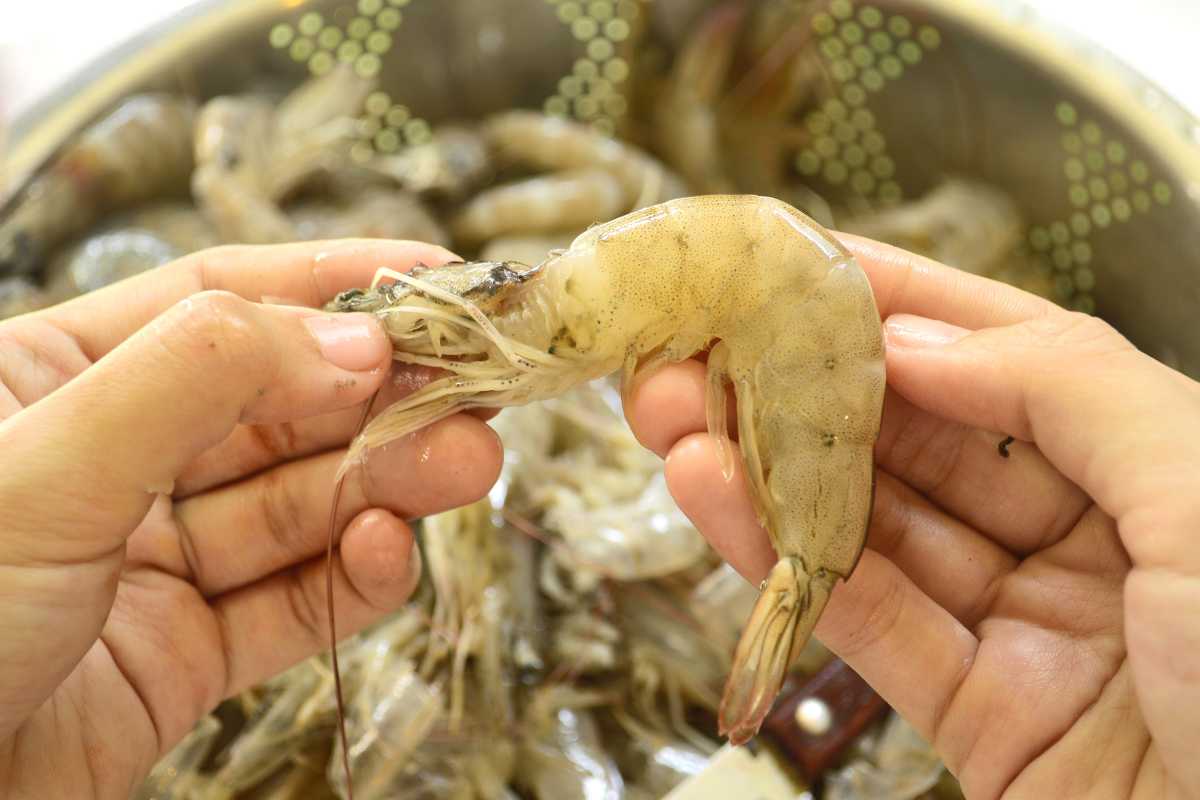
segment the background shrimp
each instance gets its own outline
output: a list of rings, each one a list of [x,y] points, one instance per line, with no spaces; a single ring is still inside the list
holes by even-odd
[[[89,228],[107,211],[126,207],[151,198],[185,194],[193,166],[191,139],[196,107],[191,100],[167,94],[148,94],[131,97],[81,134],[19,197],[15,206],[0,225],[0,277],[33,273],[43,267],[51,249],[69,237]]]

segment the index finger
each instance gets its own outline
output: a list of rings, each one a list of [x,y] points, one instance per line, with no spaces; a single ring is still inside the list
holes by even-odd
[[[457,259],[450,251],[435,245],[409,241],[354,239],[274,245],[232,245],[202,250],[161,267],[29,316],[47,321],[74,337],[88,358],[94,362],[174,304],[193,294],[210,290],[228,291],[254,302],[274,300],[316,308],[343,290],[369,285],[380,266],[406,272],[418,263],[435,266]]]
[[[1008,325],[1064,312],[1060,307],[1049,301],[1001,282],[949,267],[932,260],[883,243],[846,233],[835,233],[836,237],[850,250],[867,275],[874,292],[882,320],[894,314],[905,313],[941,320],[970,330]]]

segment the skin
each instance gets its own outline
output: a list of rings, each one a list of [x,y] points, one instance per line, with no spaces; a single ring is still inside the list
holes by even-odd
[[[351,371],[329,365],[298,318],[316,313],[251,304],[265,294],[312,307],[370,279],[377,265],[445,262],[447,252],[411,244],[360,242],[211,250],[71,303],[0,324],[0,692],[0,797],[120,798],[216,702],[323,648],[322,553],[332,477],[365,399],[382,380],[387,348],[372,329]],[[1061,310],[1024,293],[865,241],[844,237],[868,273],[886,323],[889,390],[878,451],[878,488],[867,550],[849,581],[836,587],[816,633],[934,743],[971,797],[1200,797],[1200,613],[1200,551],[1194,545],[1200,506],[1200,386],[1143,356],[1105,324]],[[366,474],[346,486],[337,564],[338,628],[347,634],[403,603],[417,578],[405,518],[463,504],[482,495],[500,469],[497,441],[477,419],[456,415],[421,436],[374,453]],[[718,550],[751,580],[758,581],[775,561],[740,477],[726,483],[704,416],[705,364],[693,360],[665,368],[641,384],[626,410],[642,442],[663,456],[674,496]],[[996,446],[1007,434],[1016,438],[1004,460]],[[152,493],[175,482],[169,501]]]
[[[331,317],[314,310],[253,303],[266,295],[315,308],[342,290],[368,282],[378,265],[438,264],[453,257],[442,249],[412,242],[346,242],[209,250],[69,303],[0,324],[0,798],[125,798],[160,757],[217,703],[326,648],[324,557],[333,477],[362,411],[361,403],[387,380],[391,348],[376,322],[364,315],[336,315],[351,326],[339,351],[324,350],[303,319]],[[404,604],[420,575],[407,520],[472,502],[483,495],[499,475],[499,440],[478,417],[458,415],[373,454],[367,469],[350,473],[342,496],[334,574],[338,632],[346,636]],[[410,392],[429,376],[405,371],[379,402]]]
[[[869,275],[885,324],[888,382],[881,438],[876,449],[877,491],[866,551],[849,581],[838,585],[815,632],[931,741],[971,798],[1200,798],[1200,546],[1200,385],[1149,358],[1100,320],[1068,312],[1022,291],[860,239],[843,236]],[[644,444],[666,458],[667,480],[678,503],[722,555],[756,584],[777,560],[753,512],[743,479],[723,480],[715,444],[705,432],[703,363],[691,361],[665,368],[641,385],[626,409],[632,427]],[[1006,460],[996,449],[1007,434],[1015,437]]]

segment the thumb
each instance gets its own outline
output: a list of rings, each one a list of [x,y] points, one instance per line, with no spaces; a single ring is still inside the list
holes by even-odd
[[[916,405],[948,419],[1033,442],[1064,475],[1082,487],[1103,510],[1119,522],[1133,522],[1143,508],[1158,507],[1154,538],[1139,540],[1123,528],[1125,543],[1135,561],[1145,566],[1168,565],[1185,556],[1199,574],[1200,564],[1190,531],[1197,505],[1162,501],[1195,498],[1195,480],[1200,471],[1200,385],[1140,352],[1113,328],[1097,318],[1061,311],[1014,325],[972,331],[911,315],[894,315],[886,321],[888,384]]]
[[[378,324],[367,315],[329,315],[309,309],[258,305],[226,292],[207,292],[183,299],[66,385],[0,424],[0,449],[10,467],[0,479],[0,508],[6,509],[6,549],[0,562],[80,563],[115,551],[143,518],[157,493],[170,493],[175,478],[192,459],[227,436],[237,424],[286,421],[350,406],[367,398],[381,384],[390,361],[390,345]]]
[[[311,415],[361,402],[381,383],[390,361],[390,346],[377,322],[365,315],[328,315],[309,309],[259,306],[226,292],[196,294],[168,310],[63,387],[0,424],[0,577],[0,742],[69,675],[100,634],[114,599],[127,539],[147,513],[158,492],[170,492],[174,479],[192,459],[227,436],[239,422],[260,423]]]

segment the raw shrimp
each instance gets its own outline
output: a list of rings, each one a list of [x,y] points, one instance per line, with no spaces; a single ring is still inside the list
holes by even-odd
[[[944,770],[943,765],[933,748],[901,717],[893,712],[874,741],[869,746],[865,757],[856,758],[827,777],[825,797],[829,800],[864,800],[887,797],[891,800],[911,800],[922,796],[936,785]]]
[[[705,193],[752,192],[784,199],[826,226],[834,224],[828,203],[810,188],[787,179],[789,158],[807,141],[807,131],[795,122],[795,111],[821,82],[820,66],[811,49],[789,40],[806,25],[797,25],[788,4],[760,3],[749,10],[743,2],[727,2],[709,10],[677,53],[671,72],[652,102],[656,150],[697,189]],[[729,88],[732,76],[741,76],[737,83]],[[750,61],[749,68],[740,68],[739,61]]]
[[[918,200],[871,214],[848,218],[840,225],[844,231],[886,242],[929,257],[939,262],[978,274],[986,274],[1022,241],[1024,224],[1015,201],[1005,193],[988,184],[962,179],[949,179]]]
[[[618,179],[605,170],[590,168],[539,176],[494,188],[481,193],[471,201],[453,223],[452,230],[458,240],[471,244],[508,234],[537,234],[568,227],[582,229],[599,221],[610,219],[628,210],[628,202]]]
[[[541,516],[538,537],[551,546],[556,561],[572,572],[590,571],[605,577],[626,580],[652,578],[677,572],[696,562],[709,551],[704,540],[674,503],[668,491],[659,458],[641,446],[625,424],[618,390],[604,381],[593,381],[549,402],[508,411],[495,423],[507,453],[515,454],[508,478],[518,484],[520,514],[528,518]],[[529,431],[546,436],[531,439]],[[551,454],[552,440],[558,443]]]
[[[508,234],[551,233],[565,229],[580,229],[632,210],[686,194],[684,183],[650,156],[628,144],[612,139],[580,123],[526,111],[510,111],[494,116],[483,125],[483,133],[492,148],[499,166],[517,166],[549,173],[490,188],[471,199],[460,212],[453,224],[456,234],[469,244]]]
[[[474,129],[454,126],[439,126],[432,140],[426,143],[410,146],[395,155],[378,156],[369,163],[371,169],[397,182],[407,191],[450,198],[458,198],[481,186],[491,177],[492,169],[491,157],[486,142],[481,134]]]
[[[1048,299],[1058,299],[1050,267],[1024,250],[1025,223],[1015,201],[1001,190],[989,184],[962,178],[950,178],[918,200],[864,216],[848,218],[841,226],[845,231],[886,242],[958,268],[1008,283]]]
[[[307,201],[286,210],[294,227],[296,239],[319,240],[349,238],[372,238],[403,239],[448,245],[451,239],[442,227],[416,197],[404,191],[367,186],[350,196],[332,201]]]
[[[0,226],[0,276],[36,273],[44,264],[52,248],[69,237],[90,227],[103,213],[152,198],[186,193],[193,163],[191,142],[196,106],[188,99],[162,94],[144,94],[130,98],[85,131],[75,143],[67,147],[44,174],[35,179]]]
[[[538,263],[549,251],[567,248],[581,230],[571,233],[548,233],[536,235],[507,235],[494,238],[483,247],[479,255],[480,261],[501,262]]]
[[[116,229],[97,234],[57,255],[47,268],[47,292],[57,303],[84,293],[92,291],[172,261],[183,254],[158,237],[146,231],[137,229]]]
[[[315,659],[310,659],[273,680],[270,685],[280,688],[264,702],[259,703],[246,727],[223,757],[221,765],[211,782],[199,796],[206,800],[226,800],[235,796],[237,791],[251,788],[270,776],[296,753],[314,744],[326,740],[333,723],[333,682],[328,670]]]
[[[220,722],[214,716],[207,716],[201,720],[167,756],[157,763],[132,800],[187,800],[206,784],[207,777],[201,776],[198,770],[207,758],[222,730]]]
[[[51,299],[35,285],[24,277],[0,278],[0,320],[38,310],[52,304]]]
[[[620,800],[623,795],[623,779],[615,764],[603,747],[596,724],[587,708],[608,703],[608,697],[601,692],[580,690],[569,686],[551,684],[537,690],[527,706],[524,721],[524,736],[516,771],[517,782],[536,800]]]
[[[50,260],[45,272],[46,296],[50,302],[61,302],[81,294],[92,291],[172,261],[188,253],[218,244],[219,240],[215,231],[202,214],[189,205],[178,201],[148,205],[114,217],[81,240],[59,249]]]
[[[663,92],[654,105],[656,147],[692,186],[702,191],[717,193],[732,191],[732,183],[724,168],[717,100],[733,61],[737,30],[746,11],[742,4],[725,4],[709,12],[688,38],[678,53]]]
[[[780,560],[771,571],[739,643],[721,706],[721,728],[736,744],[750,739],[769,710],[787,669],[807,641],[836,581],[850,575],[863,548],[873,491],[873,446],[879,430],[885,380],[880,319],[867,278],[847,250],[811,220],[777,199],[712,195],[673,200],[592,228],[538,266],[474,263],[402,273],[381,269],[378,279],[393,278],[396,283],[342,293],[329,306],[330,310],[375,312],[394,343],[396,360],[443,368],[448,374],[385,410],[355,438],[340,474],[361,459],[366,451],[467,408],[517,405],[558,395],[584,381],[623,369],[627,391],[639,375],[712,346],[708,359],[708,418],[726,478],[732,481],[736,467],[726,423],[725,386],[731,381],[737,398],[739,439],[751,498]]]
[[[501,113],[491,118],[484,124],[483,131],[501,164],[517,164],[544,171],[558,171],[586,168],[599,168],[608,171],[620,181],[632,210],[684,195],[687,191],[680,178],[669,171],[655,159],[631,145],[604,135],[583,124],[534,112],[517,110]]]
[[[279,203],[317,175],[332,176],[349,169],[353,162],[350,154],[356,129],[354,118],[374,83],[359,77],[345,64],[326,75],[303,83],[276,106],[267,98],[255,96],[219,97],[206,104],[196,120],[195,149],[196,170],[192,177],[192,189],[199,205],[210,217],[226,241],[250,243],[288,242],[298,236]]]

